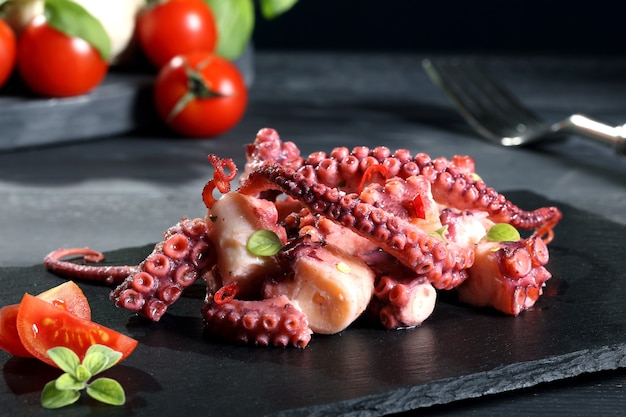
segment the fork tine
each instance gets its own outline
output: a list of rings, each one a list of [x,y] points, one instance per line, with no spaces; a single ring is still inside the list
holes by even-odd
[[[469,123],[482,135],[490,139],[500,141],[503,136],[511,135],[516,136],[524,130],[527,125],[541,123],[541,119],[535,114],[522,105],[512,94],[494,80],[484,67],[474,60],[457,60],[453,61],[441,60],[425,60],[423,64],[424,68],[433,81],[442,89]]]
[[[510,116],[519,121],[527,120],[536,123],[544,122],[533,112],[525,106],[507,89],[495,79],[482,64],[474,60],[464,63],[460,63],[457,69],[466,71],[467,75],[477,87],[482,87],[485,96],[491,99],[492,103],[498,103],[500,109],[507,111]]]

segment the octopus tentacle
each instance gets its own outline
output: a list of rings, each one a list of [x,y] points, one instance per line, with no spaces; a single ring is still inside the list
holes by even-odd
[[[303,347],[308,344],[313,330],[317,333],[340,331],[366,310],[388,328],[418,326],[433,310],[437,290],[458,289],[459,300],[478,306],[490,306],[513,316],[533,305],[550,275],[545,267],[549,257],[546,244],[554,238],[553,229],[563,216],[557,207],[544,207],[529,211],[521,209],[476,176],[472,157],[432,158],[424,153],[411,154],[408,150],[358,146],[351,149],[339,146],[328,153],[320,151],[303,158],[294,142],[283,142],[274,129],[260,129],[253,144],[246,146],[246,165],[237,192],[229,192],[238,172],[233,160],[208,155],[215,172],[202,191],[202,200],[209,210],[206,219],[183,219],[164,233],[163,239],[138,266],[106,266],[84,265],[62,260],[69,255],[82,255],[87,262],[101,262],[103,255],[88,248],[59,249],[47,255],[43,262],[49,270],[60,275],[118,285],[109,295],[114,304],[156,321],[201,276],[206,282],[206,296],[201,310],[208,331],[229,340],[253,344]],[[274,231],[283,245],[282,252],[261,262],[247,250],[246,236],[262,228]],[[507,223],[521,229],[535,230],[529,238],[513,242],[488,242],[484,234],[496,223]],[[349,300],[342,305],[345,321],[327,320],[318,306],[330,300]],[[241,233],[241,212],[247,215],[248,229]],[[301,282],[307,282],[307,291],[301,292]],[[240,236],[231,240],[236,229]],[[288,199],[277,199],[283,193]]]
[[[303,348],[307,346],[311,338],[312,333],[306,317],[296,302],[290,300],[285,295],[259,300],[248,300],[230,299],[224,302],[207,301],[202,308],[202,313],[208,332],[227,340],[240,343],[266,346],[271,345],[281,347],[292,346]]]
[[[214,166],[214,177],[206,183],[202,191],[202,198],[204,203],[207,208],[211,208],[216,200],[212,193],[216,189],[223,194],[230,191],[230,182],[234,180],[237,174],[237,167],[232,159],[222,159],[211,153],[208,157],[209,162]]]
[[[436,291],[426,280],[413,277],[396,277],[385,275],[377,279],[372,298],[368,307],[368,314],[373,318],[378,320],[387,329],[405,328],[418,326],[430,316],[435,307]]]
[[[207,235],[207,225],[203,219],[181,219],[181,221],[167,230],[164,234],[164,239],[156,245],[152,253],[142,262],[138,266],[136,271],[126,277],[124,281],[111,292],[110,298],[117,306],[137,313],[153,321],[158,321],[166,311],[168,307],[178,299],[184,290],[195,282],[201,275],[215,264],[214,251]]]
[[[549,260],[548,252],[545,244],[539,236],[533,236],[514,242],[482,242],[477,245],[475,264],[469,270],[469,278],[457,289],[460,300],[468,304],[480,307],[488,306],[510,315],[517,315],[534,305],[543,291],[543,285],[552,276],[544,267]]]
[[[558,208],[548,207],[527,211],[515,205],[475,176],[474,160],[470,157],[456,155],[450,160],[443,158],[432,158],[423,152],[412,156],[408,150],[400,149],[393,152],[384,147],[370,148],[363,146],[355,147],[349,154],[346,148],[336,148],[329,154],[322,152],[316,152],[300,163],[299,153],[295,153],[275,159],[272,154],[262,152],[260,148],[282,149],[283,143],[277,133],[271,129],[264,129],[259,134],[256,141],[247,149],[246,180],[248,174],[265,162],[271,161],[300,171],[312,180],[334,187],[338,187],[347,192],[356,192],[371,166],[379,164],[387,168],[390,177],[396,175],[405,179],[410,176],[421,175],[429,179],[432,184],[433,196],[438,203],[459,209],[478,209],[487,211],[494,222],[505,222],[522,229],[541,229],[541,234],[546,236],[546,242],[550,242],[552,235],[551,230],[560,220],[562,216]],[[297,159],[297,165],[290,162]],[[289,160],[289,165],[283,162]]]
[[[487,187],[482,180],[476,180],[472,175],[464,173],[456,173],[451,169],[446,169],[436,175],[432,185],[432,193],[436,201],[461,210],[466,209],[477,209],[486,211],[492,221],[499,223],[507,223],[517,228],[526,229],[541,229],[543,234],[547,234],[550,241],[551,229],[562,219],[562,214],[557,207],[542,207],[532,211],[526,211],[513,204],[491,187]]]
[[[322,215],[376,243],[387,252],[393,255],[403,264],[418,274],[423,275],[439,289],[450,289],[461,283],[467,276],[464,270],[473,263],[473,249],[452,244],[446,246],[444,259],[437,258],[433,249],[447,244],[440,239],[427,233],[404,219],[364,202],[355,194],[336,193],[323,184],[309,182],[294,170],[269,162],[249,174],[248,181],[240,187],[239,192],[245,194],[255,194],[270,188],[279,189],[289,196],[298,199],[314,213]]]
[[[101,262],[104,258],[104,254],[86,247],[84,248],[60,248],[51,252],[45,256],[43,263],[46,268],[57,275],[85,280],[100,282],[108,284],[115,284],[123,281],[138,266],[121,266],[117,265],[111,266],[99,266],[73,263],[62,259],[69,256],[82,256],[86,262]]]

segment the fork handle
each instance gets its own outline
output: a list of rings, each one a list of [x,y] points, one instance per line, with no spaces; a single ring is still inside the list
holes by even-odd
[[[578,133],[586,137],[612,146],[617,154],[626,158],[626,125],[615,126],[611,126],[593,119],[581,114],[574,114],[559,124],[559,127]]]

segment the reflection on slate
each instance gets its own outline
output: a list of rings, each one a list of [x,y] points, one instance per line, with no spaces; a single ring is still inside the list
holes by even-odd
[[[475,309],[456,303],[453,293],[442,294],[432,317],[419,328],[403,331],[388,331],[373,327],[368,322],[358,322],[339,335],[315,337],[305,350],[235,346],[217,341],[204,334],[200,312],[204,291],[200,283],[194,286],[170,310],[159,323],[149,323],[114,307],[108,300],[108,289],[99,285],[80,283],[92,305],[94,321],[131,335],[140,341],[138,348],[116,371],[115,378],[132,387],[126,408],[137,415],[168,416],[178,412],[204,412],[212,415],[283,416],[339,415],[357,412],[361,415],[381,415],[521,388],[585,373],[626,366],[626,276],[626,260],[621,240],[626,234],[626,228],[586,212],[560,205],[565,215],[552,244],[549,268],[553,275],[536,307],[515,318],[486,309]],[[10,388],[21,365],[28,379],[28,360],[5,360],[1,400],[12,416],[32,415],[40,409],[38,393],[21,380],[19,389]],[[3,286],[2,304],[7,304],[19,299],[24,290],[35,287],[43,289],[58,283],[59,279],[49,274],[41,266],[0,269]],[[151,251],[147,247],[124,249],[108,254],[109,263],[137,263]],[[527,209],[556,204],[533,193],[517,191],[504,194]],[[98,416],[112,410],[94,406],[85,400],[67,411],[80,416],[81,407],[91,407],[91,415]],[[32,378],[33,384],[42,385],[38,378]],[[150,375],[144,387],[143,376]]]

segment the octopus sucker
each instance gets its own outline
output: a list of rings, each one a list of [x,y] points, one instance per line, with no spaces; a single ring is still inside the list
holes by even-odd
[[[290,300],[285,296],[280,296],[254,301],[245,301],[234,299],[226,304],[211,302],[205,303],[202,308],[202,313],[208,331],[212,334],[234,342],[266,346],[271,345],[282,347],[292,344],[297,347],[305,347],[310,341],[312,332],[308,325],[307,319],[297,304]],[[281,323],[290,323],[286,327]],[[263,312],[260,318],[258,312]],[[223,325],[227,321],[229,325]]]
[[[388,329],[417,327],[429,317],[434,310],[437,294],[431,284],[424,280],[408,276],[383,276],[377,279],[372,299],[368,307],[368,315]]]
[[[390,253],[406,266],[423,275],[427,276],[436,287],[440,285],[436,282],[440,276],[445,258],[438,260],[434,260],[431,254],[439,245],[447,245],[438,252],[459,252],[457,259],[472,260],[471,256],[465,253],[473,249],[451,244],[447,244],[441,240],[430,235],[404,219],[360,200],[359,196],[354,196],[349,207],[344,206],[337,209],[347,210],[351,209],[357,219],[355,226],[340,223],[345,217],[333,218],[329,219],[350,228],[358,234],[376,243],[384,250]],[[238,191],[243,194],[256,194],[265,189],[278,189],[284,192],[290,197],[300,200],[315,214],[326,215],[329,209],[339,204],[335,201],[325,201],[323,205],[317,201],[311,202],[307,196],[313,193],[319,198],[323,198],[325,185],[319,183],[315,185],[313,189],[309,189],[302,181],[299,188],[295,186],[294,181],[295,171],[270,162],[257,167],[253,172],[249,173],[247,182],[241,185]],[[405,245],[400,251],[394,244],[390,244],[390,236],[400,236],[405,241],[404,237],[411,232],[419,237],[416,245],[410,246]],[[390,230],[387,226],[390,219],[396,217],[394,230]],[[471,265],[462,265],[463,269]]]
[[[418,326],[432,314],[439,291],[456,290],[459,300],[473,306],[494,308],[513,317],[534,306],[551,274],[546,268],[549,258],[548,246],[562,215],[558,207],[543,207],[524,211],[477,177],[473,158],[456,154],[450,159],[381,146],[340,147],[303,156],[294,142],[282,141],[275,129],[260,129],[253,142],[245,147],[246,164],[240,176],[233,159],[207,156],[214,173],[200,193],[207,210],[205,218],[183,219],[165,231],[162,239],[138,266],[108,266],[94,264],[102,260],[102,254],[87,248],[58,249],[45,256],[44,265],[57,275],[117,285],[109,295],[115,305],[157,322],[188,288],[202,278],[206,286],[206,295],[200,309],[208,333],[232,342],[266,346],[305,348],[314,334],[333,334],[343,331],[360,316],[366,315],[388,330]],[[500,223],[512,228],[519,237],[498,240],[489,232]],[[62,260],[70,256],[83,256],[86,264]],[[532,230],[530,237],[520,238],[516,229]],[[231,184],[236,178],[240,186],[231,191]],[[258,231],[264,237],[250,244]]]
[[[194,283],[208,265],[214,263],[214,249],[208,239],[208,226],[201,219],[181,219],[180,222],[168,229],[164,234],[164,240],[156,244],[152,253],[147,256],[145,260],[138,265],[135,272],[129,275],[111,292],[110,297],[115,305],[135,312],[153,321],[158,321],[167,310],[167,308],[177,300],[185,289]],[[175,245],[171,244],[174,237],[178,243]],[[143,299],[143,302],[138,302],[134,299]]]

